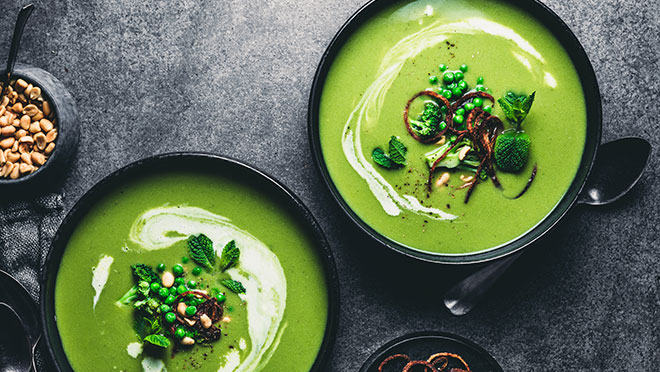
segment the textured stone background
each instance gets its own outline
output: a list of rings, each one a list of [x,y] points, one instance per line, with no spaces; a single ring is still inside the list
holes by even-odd
[[[441,293],[459,274],[431,265],[419,265],[388,253],[355,231],[329,197],[311,161],[306,126],[307,101],[313,75],[323,51],[339,27],[365,0],[330,0],[315,2],[296,0],[249,1],[237,0],[206,0],[156,1],[110,0],[102,1],[36,0],[37,9],[28,25],[19,60],[48,70],[65,82],[80,106],[82,133],[79,154],[64,182],[55,191],[63,196],[66,210],[97,181],[115,169],[149,155],[178,150],[201,150],[232,156],[255,165],[277,177],[299,195],[318,218],[333,247],[341,277],[342,302],[341,327],[329,371],[355,371],[372,351],[388,340],[411,331],[427,329],[444,330],[468,337],[488,349],[507,371],[617,371],[622,370],[657,371],[660,360],[660,264],[658,174],[649,171],[630,195],[610,208],[576,207],[550,236],[515,265],[476,311],[463,318],[452,317],[441,307]],[[660,147],[658,96],[660,89],[660,24],[649,2],[614,0],[546,0],[546,4],[563,18],[581,40],[596,70],[603,98],[603,142],[632,134],[649,139],[656,149]],[[1,14],[0,47],[4,61],[20,0],[4,0]],[[660,159],[653,153],[649,169],[660,168]],[[377,263],[369,257],[372,252],[382,257]]]

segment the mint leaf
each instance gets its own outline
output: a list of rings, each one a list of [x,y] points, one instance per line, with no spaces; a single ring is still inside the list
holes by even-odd
[[[151,334],[151,335],[144,337],[144,341],[163,348],[166,348],[170,346],[170,340],[166,337],[159,334]]]
[[[389,143],[389,156],[391,160],[395,163],[399,165],[406,165],[406,160],[405,158],[407,153],[407,149],[405,145],[395,136],[391,136]]]
[[[525,98],[522,103],[522,109],[525,114],[525,118],[529,112],[534,101],[535,96],[535,92],[532,93],[532,94],[526,97]]]
[[[237,294],[239,294],[246,293],[246,289],[244,287],[240,282],[230,279],[226,279],[221,281],[221,284],[226,287],[233,292]]]
[[[240,250],[236,245],[234,240],[229,241],[223,249],[220,260],[220,267],[222,271],[224,271],[236,265],[240,257]]]
[[[188,246],[191,258],[200,265],[212,271],[213,266],[215,263],[215,253],[213,249],[213,243],[205,234],[200,234],[196,236],[193,235],[188,238]]]
[[[497,100],[504,112],[507,119],[519,129],[522,123],[529,113],[534,102],[535,92],[528,96],[523,94],[522,95],[518,95],[512,92],[509,92],[503,97]]]
[[[395,163],[391,160],[389,156],[387,156],[383,150],[379,148],[375,148],[372,153],[372,158],[376,164],[377,164],[388,169],[392,169],[395,165]]]

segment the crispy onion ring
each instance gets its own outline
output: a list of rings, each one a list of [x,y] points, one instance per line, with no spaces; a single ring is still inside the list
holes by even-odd
[[[404,122],[407,130],[414,139],[422,143],[430,143],[435,142],[441,138],[449,129],[453,127],[453,110],[450,102],[443,96],[435,92],[427,90],[419,92],[409,99],[404,110]],[[447,108],[447,112],[445,114],[445,119],[446,127],[435,135],[428,138],[424,138],[418,135],[411,127],[409,117],[409,110],[412,102],[420,96],[429,96],[441,102]]]
[[[394,360],[399,359],[404,359],[408,364],[411,360],[408,355],[404,354],[395,354],[388,357],[379,365],[378,370],[380,372],[382,372],[384,367],[389,363]]]
[[[424,371],[426,371],[428,367],[432,372],[440,372],[428,362],[423,360],[414,360],[416,361],[411,361],[403,368],[402,372],[409,372],[415,366],[419,365],[424,367]]]

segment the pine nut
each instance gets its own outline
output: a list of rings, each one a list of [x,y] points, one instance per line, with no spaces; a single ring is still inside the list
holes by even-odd
[[[10,121],[8,120],[8,116],[3,116],[1,117],[0,118],[0,127],[5,127],[9,125],[10,125]]]
[[[0,147],[2,147],[4,149],[10,148],[14,145],[15,141],[16,140],[12,137],[8,137],[10,138],[6,138],[0,141]]]
[[[20,158],[22,162],[27,164],[32,165],[32,161],[31,156],[29,153],[22,153],[20,156]]]
[[[471,176],[461,175],[460,178],[463,182],[471,182],[474,178],[475,177]]]
[[[27,135],[28,134],[27,130],[21,129],[20,129],[15,133],[15,137],[18,138],[20,138]]]
[[[184,322],[189,326],[191,326],[191,327],[195,325],[197,321],[195,320],[190,319],[186,318],[184,318]]]
[[[30,92],[26,93],[29,97],[31,100],[35,100],[41,96],[41,88],[37,87],[34,87]]]
[[[21,79],[17,79],[16,84],[15,84],[17,89],[23,90],[27,88],[28,87],[28,83],[25,80]]]
[[[23,93],[24,95],[29,96],[30,94],[30,93],[34,87],[32,84],[29,84],[25,89]]]
[[[181,344],[184,345],[189,346],[195,344],[195,340],[192,338],[187,336],[182,339]]]
[[[31,155],[31,163],[41,166],[45,163],[46,159],[44,155],[38,152],[32,152]]]
[[[32,171],[34,168],[32,165],[24,163],[21,163],[19,166],[19,170],[20,174],[26,174],[32,172]]]
[[[448,172],[444,172],[441,176],[436,182],[436,187],[441,187],[445,185],[449,182],[450,176],[450,175]]]
[[[33,122],[29,127],[30,134],[31,133],[38,133],[42,130],[39,122]]]
[[[34,144],[34,139],[30,136],[26,136],[28,135],[19,138],[19,143],[26,143],[31,145]]]
[[[18,102],[12,106],[12,110],[16,113],[22,113],[23,111],[23,107],[22,103]]]
[[[458,155],[459,160],[463,161],[469,151],[471,150],[471,147],[469,146],[464,146],[460,151]]]
[[[167,288],[171,288],[173,285],[175,280],[174,275],[170,272],[167,271],[162,274],[162,278],[161,278],[163,286]],[[46,153],[49,154],[49,149],[51,145],[54,147],[54,143],[50,143],[46,149]]]
[[[211,319],[210,318],[207,314],[202,314],[200,317],[200,321],[203,327],[203,328],[207,329],[211,327],[212,323]]]
[[[44,152],[46,155],[50,155],[53,151],[55,147],[55,144],[53,143],[51,143],[47,145],[44,151]]]
[[[13,179],[17,179],[20,175],[20,168],[18,164],[14,164],[14,165],[10,174],[10,178]]]
[[[20,125],[21,128],[27,130],[29,129],[31,121],[31,118],[27,115],[23,115],[20,119],[19,121]]]
[[[17,141],[19,140],[15,141],[11,148],[11,151],[14,152],[18,152],[19,146],[19,142]]]
[[[37,147],[40,151],[44,151],[47,145],[45,133],[38,133],[33,136]]]
[[[42,107],[44,115],[48,116],[49,115],[51,114],[51,110],[50,105],[48,101],[44,101]]]
[[[13,163],[16,162],[20,159],[20,154],[15,152],[11,152],[6,153],[7,162],[8,161]]]
[[[178,307],[177,305],[177,310],[180,315],[184,317],[186,316],[185,312],[187,308],[187,305],[183,302],[179,302]]]
[[[57,137],[57,129],[54,129],[50,131],[46,134],[46,139],[49,143],[54,141]]]
[[[444,145],[446,141],[446,136],[442,135],[444,136],[441,136],[439,140],[434,144],[438,145]]]
[[[23,110],[23,112],[31,117],[35,116],[39,111],[39,109],[36,105],[32,104],[28,104]]]
[[[54,127],[52,122],[50,120],[46,119],[41,119],[39,122],[39,124],[42,130],[47,133],[51,131],[53,128]]]
[[[6,137],[8,136],[12,136],[16,131],[16,128],[12,126],[6,126],[1,128],[0,131],[1,135]]]
[[[13,163],[7,161],[0,171],[0,177],[7,177],[11,171],[13,167]]]
[[[44,118],[44,116],[42,112],[40,110],[37,114],[32,117],[33,122],[34,121],[38,121]]]

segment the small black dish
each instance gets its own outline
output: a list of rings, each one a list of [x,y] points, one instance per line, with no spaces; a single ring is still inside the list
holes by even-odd
[[[395,354],[406,354],[414,360],[425,360],[432,355],[441,352],[446,352],[460,355],[465,361],[472,371],[485,372],[503,372],[503,370],[494,358],[485,350],[473,342],[461,337],[447,333],[435,331],[423,331],[413,333],[399,337],[387,343],[374,352],[364,363],[359,372],[378,372],[378,368],[383,361],[388,357]],[[394,371],[397,369],[387,369],[387,366],[382,372],[390,371]],[[396,365],[393,361],[391,365]]]
[[[456,255],[433,253],[411,248],[394,241],[371,227],[357,215],[344,199],[332,180],[324,159],[320,141],[320,106],[324,85],[333,62],[355,31],[385,8],[397,2],[396,0],[371,0],[353,14],[339,30],[324,53],[315,74],[308,105],[308,134],[315,165],[332,196],[350,220],[366,234],[384,246],[394,251],[421,261],[444,264],[476,264],[499,259],[526,248],[545,235],[560,221],[576,202],[588,178],[600,144],[602,127],[602,115],[601,98],[595,73],[587,55],[579,41],[570,29],[557,14],[538,0],[501,0],[517,7],[536,19],[548,29],[566,50],[577,72],[582,85],[586,108],[586,139],[579,167],[572,183],[562,198],[551,212],[533,228],[517,239],[490,249],[468,254]]]
[[[34,172],[16,179],[0,178],[0,188],[14,187],[19,186],[23,187],[27,185],[33,187],[39,184],[43,184],[47,181],[56,179],[70,162],[71,158],[75,155],[80,137],[77,107],[73,98],[62,82],[45,70],[31,66],[17,63],[12,74],[12,79],[22,79],[41,88],[43,94],[50,103],[55,116],[58,135],[55,141],[56,147],[51,155],[44,165]],[[0,74],[5,74],[4,69]]]
[[[271,176],[249,165],[230,158],[210,154],[185,152],[156,155],[130,164],[110,174],[96,184],[79,199],[60,225],[54,237],[41,274],[40,311],[43,332],[47,347],[60,372],[73,372],[64,350],[57,325],[57,318],[55,312],[55,288],[59,267],[69,239],[80,221],[95,203],[109,192],[125,182],[149,172],[180,170],[184,171],[199,170],[213,174],[231,174],[234,179],[242,179],[253,185],[257,185],[264,193],[277,200],[303,224],[316,243],[319,258],[322,262],[325,273],[328,299],[328,316],[323,340],[315,361],[310,370],[314,372],[324,371],[334,345],[337,335],[339,316],[339,280],[332,252],[320,227],[311,213],[297,196]]]

